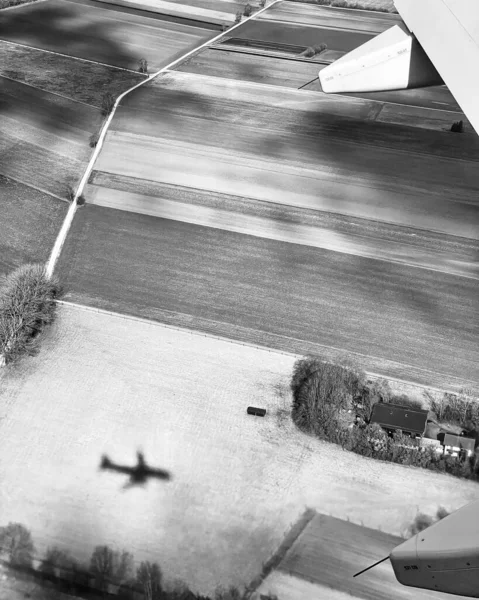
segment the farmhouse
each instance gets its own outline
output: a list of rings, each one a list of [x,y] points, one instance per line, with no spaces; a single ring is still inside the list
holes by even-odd
[[[389,433],[399,430],[412,437],[423,436],[425,431],[429,410],[414,409],[407,407],[380,402],[374,405],[370,421],[372,423],[377,423]]]

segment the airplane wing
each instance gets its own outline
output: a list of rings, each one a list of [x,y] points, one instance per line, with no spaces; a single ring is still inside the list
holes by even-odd
[[[156,477],[162,479],[168,480],[172,478],[169,472],[163,469],[151,468],[147,467],[146,474],[149,476]]]

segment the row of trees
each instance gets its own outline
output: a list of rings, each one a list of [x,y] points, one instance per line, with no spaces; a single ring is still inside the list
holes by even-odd
[[[213,598],[193,593],[184,583],[178,582],[172,585],[165,585],[162,571],[157,562],[142,561],[135,569],[134,556],[126,550],[117,551],[103,544],[94,548],[88,566],[82,565],[67,552],[56,547],[49,548],[40,562],[38,572],[43,577],[54,582],[61,591],[74,593],[78,597],[82,590],[89,589],[91,595],[92,588],[100,591],[104,597],[111,592],[120,600],[136,600],[140,598],[144,600],[242,600],[247,592],[241,592],[235,587],[226,588],[218,587]],[[32,570],[35,553],[35,548],[30,531],[23,524],[10,522],[7,526],[0,527],[0,557],[13,567]],[[273,596],[265,596],[264,600],[279,600]]]
[[[380,5],[376,6],[366,3],[360,1],[346,0],[316,0],[316,3],[323,6],[328,6],[344,8],[367,10],[380,12],[384,12],[397,14],[398,12],[396,8],[392,6],[388,8]]]
[[[445,472],[461,477],[479,480],[479,457],[475,455],[459,460],[451,456],[438,455],[434,447],[421,447],[420,440],[414,440],[397,430],[391,438],[380,425],[370,423],[372,408],[376,402],[390,402],[413,407],[421,407],[419,402],[411,400],[406,396],[394,396],[385,380],[375,382],[367,381],[365,373],[348,360],[341,360],[334,365],[313,355],[296,361],[293,370],[291,385],[293,395],[292,418],[299,429],[323,439],[340,445],[344,449],[366,456],[402,464],[412,465]],[[362,418],[362,423],[355,428],[345,421],[344,416],[347,411],[355,408]],[[453,413],[467,418],[478,417],[477,406],[472,407],[468,402],[468,410],[458,408],[460,403],[456,403]]]

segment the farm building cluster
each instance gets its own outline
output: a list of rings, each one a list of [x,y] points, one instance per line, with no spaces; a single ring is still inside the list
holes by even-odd
[[[390,435],[398,431],[414,439],[419,437],[421,446],[435,446],[438,453],[455,457],[463,458],[472,456],[479,441],[476,431],[463,429],[459,434],[447,430],[439,425],[434,411],[392,404],[384,402],[379,402],[374,405],[371,413],[370,424],[377,423]],[[356,423],[360,422],[360,417],[356,416]]]

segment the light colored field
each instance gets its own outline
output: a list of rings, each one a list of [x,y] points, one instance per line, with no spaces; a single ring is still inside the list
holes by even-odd
[[[232,10],[232,3],[224,4],[220,1],[211,4],[216,4],[215,8],[204,8],[200,6],[195,6],[187,0],[183,2],[172,2],[160,0],[99,0],[102,2],[146,11],[150,11],[172,16],[180,17],[210,23],[220,24],[225,23],[231,24],[234,19],[235,10]]]
[[[54,543],[72,550],[79,559],[87,559],[94,545],[102,542],[128,548],[138,559],[158,560],[168,578],[181,577],[194,589],[208,593],[217,583],[248,583],[261,569],[261,565],[277,548],[285,532],[307,506],[396,534],[412,519],[418,506],[431,513],[439,503],[452,510],[478,497],[477,484],[413,468],[377,462],[344,452],[339,448],[301,435],[279,411],[289,406],[288,382],[294,358],[151,324],[64,307],[39,356],[26,361],[16,374],[1,375],[0,466],[0,511],[2,522],[19,521],[31,529],[39,551]],[[172,471],[172,483],[150,483],[148,488],[121,493],[122,477],[96,470],[103,451],[121,463],[133,463],[136,448],[141,445],[150,463]],[[266,419],[256,419],[245,414],[247,405],[263,406],[269,410]]]
[[[333,140],[317,141],[315,150],[309,153],[291,129],[288,142],[282,137],[282,145],[274,145],[275,133],[270,136],[271,145],[263,138],[258,137],[256,129],[244,129],[229,139],[228,149],[214,148],[198,141],[190,142],[112,131],[107,134],[105,145],[96,164],[98,170],[177,185],[183,185],[225,194],[232,193],[260,200],[346,214],[478,239],[476,194],[460,187],[462,182],[471,187],[474,179],[479,180],[479,173],[474,162],[457,162],[432,156],[408,154],[384,148],[355,148]],[[231,131],[233,126],[216,123],[210,132],[200,130],[204,143],[206,136],[215,134],[218,140],[227,139],[217,135],[222,129]],[[277,157],[255,154],[253,150],[262,145],[270,147],[272,152],[284,155]],[[398,160],[403,171],[408,173],[407,181],[397,179]],[[471,177],[466,183],[463,176],[466,168]],[[308,165],[300,155],[309,155]],[[427,185],[430,193],[421,193]],[[312,165],[312,157],[317,159],[316,165]]]

